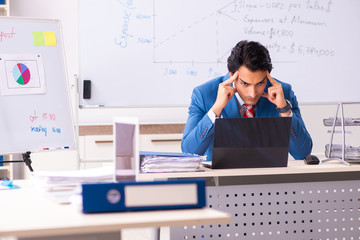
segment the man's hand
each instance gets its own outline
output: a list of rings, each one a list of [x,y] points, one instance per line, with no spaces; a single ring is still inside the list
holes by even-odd
[[[283,92],[282,85],[270,76],[269,72],[267,70],[267,77],[270,82],[272,85],[272,86],[268,88],[268,93],[263,92],[262,97],[263,97],[269,98],[267,99],[278,107],[276,108],[282,108],[286,106],[287,104],[286,100],[285,100]]]
[[[237,91],[237,89],[230,85],[236,80],[238,76],[238,72],[236,71],[229,79],[221,83],[218,88],[217,98],[214,104],[211,109],[215,114],[219,118],[223,109],[232,98],[233,96]]]
[[[263,92],[262,97],[263,97],[269,98],[267,99],[278,107],[276,108],[284,108],[287,104],[286,100],[285,100],[283,91],[281,83],[278,82],[270,76],[269,71],[267,71],[267,77],[270,82],[272,85],[273,86],[268,88],[268,93]],[[281,113],[280,115],[284,117],[290,115],[291,111],[289,109],[289,111],[285,113]]]

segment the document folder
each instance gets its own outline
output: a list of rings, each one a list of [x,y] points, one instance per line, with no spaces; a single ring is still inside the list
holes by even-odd
[[[83,210],[84,213],[113,212],[149,210],[181,209],[190,208],[201,208],[206,206],[205,187],[205,179],[188,179],[186,180],[152,181],[153,182],[136,182],[132,181],[126,182],[109,183],[87,184],[82,184]]]
[[[192,171],[192,172],[200,170],[201,162],[206,160],[206,156],[202,156],[194,154],[184,153],[160,152],[140,151],[140,168],[141,172],[147,173],[168,172],[188,172]]]

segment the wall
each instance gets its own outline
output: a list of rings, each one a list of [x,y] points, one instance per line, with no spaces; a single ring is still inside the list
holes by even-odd
[[[78,104],[76,89],[76,83],[74,79],[74,75],[78,74],[78,48],[77,43],[78,39],[77,32],[77,0],[11,0],[11,15],[41,18],[57,18],[62,21],[64,41],[69,81],[71,87],[74,107]],[[138,116],[141,123],[185,123],[187,116],[187,107],[165,108],[127,108],[79,109],[75,107],[74,108],[79,124],[106,123],[112,123],[113,116]],[[336,105],[332,104],[301,104],[302,115],[306,125],[313,139],[314,143],[313,154],[324,154],[324,147],[329,141],[330,136],[327,132],[328,128],[323,126],[323,119],[334,116],[336,111]],[[57,160],[49,160],[56,159],[56,154],[50,154],[39,153],[34,155],[33,160],[35,169],[75,169],[76,165],[76,153],[70,153],[65,158],[61,159],[61,163],[55,165],[50,163]],[[352,145],[359,146],[359,142],[360,128],[347,128],[353,132],[347,138],[347,142]],[[360,117],[360,104],[345,106],[345,114],[354,117]],[[339,138],[334,139],[340,143]]]

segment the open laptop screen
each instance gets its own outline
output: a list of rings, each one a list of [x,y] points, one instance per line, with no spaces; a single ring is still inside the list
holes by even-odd
[[[291,122],[291,118],[283,117],[272,117],[270,118],[224,118],[216,119],[215,123],[214,144],[212,160],[212,168],[240,168],[263,167],[287,167]]]

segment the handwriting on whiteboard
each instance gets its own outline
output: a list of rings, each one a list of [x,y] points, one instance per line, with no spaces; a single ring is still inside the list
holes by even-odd
[[[16,33],[14,31],[14,27],[13,29],[12,27],[11,32],[8,32],[0,31],[0,42],[2,42],[7,39],[11,39],[15,37]]]
[[[336,50],[329,46],[320,44],[312,40],[319,35],[326,37],[334,22],[330,20],[336,15],[337,7],[333,0],[295,0],[291,1],[257,0],[238,0],[227,2],[208,12],[203,13],[192,20],[180,25],[177,12],[167,12],[166,1],[157,1],[153,8],[141,9],[142,0],[117,0],[122,9],[119,15],[119,28],[115,30],[114,43],[124,50],[137,48],[139,52],[143,51],[147,53],[152,52],[153,62],[164,65],[162,74],[169,77],[184,76],[195,79],[205,73],[200,71],[199,64],[209,64],[208,72],[209,77],[218,77],[220,66],[224,65],[234,44],[227,41],[224,47],[225,40],[235,31],[239,37],[238,41],[245,39],[259,41],[268,48],[273,59],[283,63],[293,63],[305,58],[331,58],[336,56]],[[189,51],[196,46],[206,45],[196,41],[192,29],[196,29],[206,36],[209,47],[206,52],[202,51],[202,56],[195,55],[201,52]],[[184,49],[184,51],[176,52],[176,48]],[[218,69],[210,64],[217,64]],[[170,29],[164,26],[175,26]],[[194,45],[185,45],[190,43]]]
[[[53,113],[42,112],[40,115],[41,116],[39,119],[39,116],[36,110],[34,110],[32,115],[31,113],[29,117],[29,118],[31,122],[34,122],[40,119],[54,121],[56,121],[56,115]]]
[[[128,42],[129,38],[134,38],[133,34],[131,34],[129,30],[132,18],[133,12],[135,10],[134,1],[132,0],[118,0],[119,4],[123,6],[124,8],[123,12],[122,13],[122,18],[123,20],[121,29],[119,37],[115,37],[114,41],[116,45],[120,46],[121,48],[125,48],[128,46]]]
[[[56,121],[56,114],[52,113],[44,112],[39,112],[35,110],[29,115],[29,119],[32,125],[30,127],[30,132],[36,134],[41,134],[46,137],[50,134],[61,134],[62,132],[61,128],[57,126],[54,125]]]

